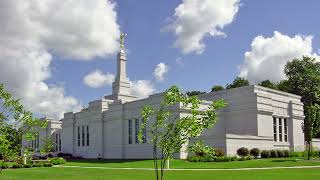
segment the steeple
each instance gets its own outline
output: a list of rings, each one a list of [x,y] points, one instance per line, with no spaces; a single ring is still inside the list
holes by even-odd
[[[108,99],[118,100],[129,101],[137,99],[137,97],[131,95],[130,90],[130,83],[126,73],[126,64],[127,60],[126,55],[124,44],[124,39],[126,35],[127,34],[121,33],[120,36],[120,49],[117,55],[117,72],[115,80],[112,84],[112,95],[104,97]]]

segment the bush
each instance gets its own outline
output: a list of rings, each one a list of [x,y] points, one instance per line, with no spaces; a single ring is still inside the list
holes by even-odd
[[[60,157],[61,157],[65,159],[69,159],[73,158],[72,154],[66,153],[58,153],[57,156]]]
[[[12,164],[11,168],[15,169],[20,168],[24,167],[23,166],[23,165],[17,163],[13,163],[15,164]]]
[[[43,167],[43,163],[36,163],[31,166],[35,167]]]
[[[5,169],[9,168],[9,165],[8,164],[3,162],[4,163],[0,163],[0,167],[1,169]]]
[[[284,156],[285,157],[289,157],[290,153],[289,150],[283,150]]]
[[[278,157],[280,158],[284,157],[284,154],[283,150],[276,150]]]
[[[244,157],[248,156],[249,154],[249,150],[247,148],[243,147],[239,148],[237,151],[237,155],[238,155],[243,158]]]
[[[293,151],[289,153],[289,157],[304,157],[304,152],[295,152]]]
[[[17,157],[13,160],[18,164],[22,165],[24,160],[23,161],[24,157],[20,156]]]
[[[45,163],[44,162],[43,167],[52,167],[54,165],[51,163]]]
[[[226,156],[225,155],[224,150],[220,148],[216,148],[215,150],[214,148],[214,152],[215,156],[220,157]]]
[[[24,163],[23,168],[29,168],[34,167],[30,164],[25,164]]]
[[[227,162],[236,161],[239,159],[235,156],[228,156],[216,157],[218,156],[210,157],[204,157],[196,156],[192,156],[187,158],[187,161],[192,162]]]
[[[203,142],[204,141],[199,141],[189,146],[188,150],[191,152],[192,152],[197,156],[203,157],[206,156],[210,156],[210,157],[214,156],[214,149],[210,147],[205,145]]]
[[[271,156],[271,152],[268,150],[264,150],[262,151],[261,152],[261,158],[270,158]]]
[[[274,150],[269,151],[271,152],[271,158],[277,158],[278,156],[277,152],[278,151]]]
[[[250,150],[250,155],[254,157],[255,158],[257,158],[260,154],[260,149],[256,148],[254,148]]]
[[[66,163],[66,160],[60,157],[55,157],[57,158],[52,158],[48,160],[54,165],[61,165]]]

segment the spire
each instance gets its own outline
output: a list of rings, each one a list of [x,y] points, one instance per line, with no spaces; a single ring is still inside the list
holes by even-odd
[[[126,73],[126,63],[127,61],[126,54],[124,46],[124,39],[126,35],[127,34],[121,33],[120,36],[120,49],[117,55],[117,74],[115,80],[112,84],[112,95],[108,96],[106,96],[107,99],[120,100],[128,101],[136,99],[136,97],[132,96],[130,92],[130,83]]]

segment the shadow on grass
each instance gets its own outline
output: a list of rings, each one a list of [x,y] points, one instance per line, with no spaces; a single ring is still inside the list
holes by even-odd
[[[275,159],[270,162],[292,162],[303,161],[303,159]]]
[[[124,159],[126,160],[122,159],[108,159],[110,160],[104,159],[100,160],[96,159],[78,159],[76,160],[67,160],[67,162],[85,163],[121,163],[136,162],[145,161],[150,159]]]

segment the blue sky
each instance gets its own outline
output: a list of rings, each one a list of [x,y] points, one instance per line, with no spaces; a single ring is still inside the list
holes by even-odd
[[[170,66],[170,70],[164,82],[156,83],[157,90],[161,91],[175,84],[186,90],[196,90],[209,91],[213,84],[218,84],[225,85],[233,80],[239,73],[238,66],[244,62],[244,53],[250,50],[250,45],[253,39],[258,35],[271,36],[275,30],[290,36],[298,34],[309,35],[314,35],[313,44],[314,49],[318,49],[320,41],[320,27],[316,23],[319,17],[317,12],[320,6],[320,2],[316,0],[302,1],[304,0],[284,1],[273,0],[263,1],[256,1],[252,0],[242,1],[240,9],[234,21],[223,30],[227,34],[227,38],[217,37],[206,38],[205,41],[207,47],[205,52],[200,55],[193,54],[187,55],[182,55],[179,49],[171,47],[174,40],[173,34],[159,31],[166,23],[166,18],[170,17],[174,12],[174,10],[181,1],[175,0],[157,1],[143,0],[136,1],[120,0],[117,3],[118,20],[122,31],[128,33],[126,40],[126,47],[129,51],[128,55],[128,76],[132,79],[153,79],[152,74],[154,67],[160,62],[165,62]],[[111,92],[111,86],[95,89],[85,86],[82,82],[83,76],[94,69],[100,69],[106,72],[116,73],[116,56],[103,58],[92,61],[86,62],[63,61],[54,61],[53,65],[56,69],[53,78],[48,82],[64,82],[68,94],[71,94],[86,102],[100,97]],[[183,62],[182,66],[176,63],[176,58],[181,58]]]
[[[303,54],[313,54],[318,57],[320,38],[319,13],[320,1],[316,0],[270,0],[266,1],[246,0],[241,0],[237,12],[231,22],[219,29],[226,36],[211,36],[207,34],[202,39],[206,47],[200,55],[194,52],[183,54],[181,48],[172,46],[178,36],[162,29],[176,19],[174,15],[176,8],[186,1],[178,0],[141,0],[137,1],[123,0],[117,0],[114,11],[117,15],[116,22],[119,26],[121,31],[128,33],[126,39],[127,59],[128,57],[127,70],[128,75],[131,81],[149,80],[157,91],[162,91],[174,84],[179,86],[186,90],[194,90],[209,91],[213,85],[224,85],[231,82],[241,71],[240,67],[248,59],[248,64],[245,70],[249,71],[245,76],[253,83],[259,80],[254,78],[261,75],[261,79],[269,78],[268,74],[258,74],[259,68],[250,64],[253,60],[270,59],[265,67],[265,71],[270,71],[270,78],[275,81],[283,79],[280,70],[273,72],[273,66],[288,61],[287,59]],[[107,85],[99,88],[92,88],[85,85],[83,81],[84,77],[93,71],[98,69],[105,73],[116,74],[116,53],[110,53],[104,56],[90,58],[84,61],[76,56],[65,58],[57,48],[46,44],[45,50],[53,57],[50,66],[51,76],[40,80],[49,86],[62,86],[64,91],[63,96],[72,96],[83,105],[87,104],[90,100],[100,99],[103,95],[111,93],[111,86]],[[158,63],[165,63],[169,69],[163,82],[156,81],[153,72]],[[0,80],[15,92],[13,80],[6,76]],[[271,47],[275,49],[280,49],[284,47],[291,50],[282,50],[276,55],[272,54],[273,50],[263,51],[260,47],[267,49]],[[251,44],[259,35],[263,36],[259,42],[265,42],[251,48]],[[0,35],[0,48],[6,46]],[[245,52],[252,52],[249,56],[245,58]],[[302,42],[301,46],[295,46],[296,42]],[[311,37],[311,46],[306,40]],[[281,34],[277,36],[273,33],[276,31]],[[275,37],[274,41],[267,38]],[[9,15],[4,12],[1,16]],[[300,47],[307,47],[302,51]],[[277,72],[280,76],[273,76]],[[81,36],[86,36],[85,31]],[[181,63],[176,63],[178,58]],[[22,95],[17,91],[17,96]],[[81,24],[81,16],[78,20]],[[89,24],[83,24],[82,28]],[[282,42],[282,46],[276,47]],[[6,64],[0,64],[5,68]],[[78,33],[82,32],[81,27]],[[257,72],[252,69],[257,68]]]

